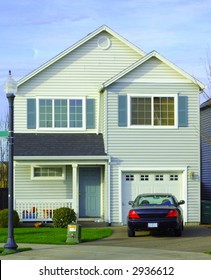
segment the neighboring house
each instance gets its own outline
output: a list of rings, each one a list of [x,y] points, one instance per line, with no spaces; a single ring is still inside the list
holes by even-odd
[[[211,117],[211,99],[208,99],[207,101],[202,104],[201,105],[200,109],[201,133],[201,222],[205,224],[210,224],[211,222],[211,171],[210,173],[211,167],[211,121],[210,123]]]
[[[15,143],[14,147],[15,163],[15,208],[23,221],[30,220],[51,220],[54,209],[64,206],[73,208],[76,212],[79,220],[90,221],[100,220],[115,224],[125,224],[129,207],[128,201],[133,200],[137,194],[144,192],[169,192],[186,201],[184,208],[185,222],[200,223],[200,152],[199,93],[204,88],[202,84],[155,51],[147,54],[106,26],[102,26],[92,33],[19,81],[18,86],[18,93],[15,99]]]
[[[4,161],[0,162],[0,188],[7,188],[8,186],[8,163],[6,162],[2,162]]]
[[[204,200],[210,200],[211,203],[211,171],[210,173],[211,167],[211,121],[210,123],[211,117],[211,99],[209,99],[201,105],[201,157],[201,199]]]

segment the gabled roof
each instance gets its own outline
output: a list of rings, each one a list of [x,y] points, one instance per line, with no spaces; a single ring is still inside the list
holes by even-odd
[[[76,133],[57,133],[36,133],[38,134],[30,133],[14,133],[14,156],[25,156],[29,157],[36,156],[104,156],[106,155],[104,147],[103,137],[102,134],[86,133],[88,134]]]
[[[66,55],[70,53],[80,46],[100,33],[104,31],[108,32],[110,34],[118,39],[125,44],[138,53],[142,56],[144,56],[146,53],[139,48],[134,45],[107,26],[105,25],[102,26],[93,32],[88,34],[88,35],[73,45],[62,52],[36,69],[32,72],[27,75],[18,81],[18,86],[19,86],[40,72],[54,63],[65,56]]]
[[[104,82],[101,86],[100,91],[104,90],[104,89],[118,80],[130,72],[135,69],[139,66],[143,64],[150,59],[150,58],[155,57],[179,73],[186,78],[191,81],[198,86],[200,90],[203,90],[204,89],[204,85],[196,79],[180,68],[162,56],[157,52],[155,51],[153,51],[149,53],[136,62],[131,65],[121,72],[116,75],[110,79]]]
[[[200,109],[211,108],[211,99],[209,99],[207,100],[200,105]]]

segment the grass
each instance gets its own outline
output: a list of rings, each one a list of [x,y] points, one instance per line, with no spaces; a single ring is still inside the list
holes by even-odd
[[[66,241],[67,237],[67,228],[57,228],[45,227],[41,227],[39,228],[15,228],[14,231],[14,237],[15,241],[18,245],[20,243],[43,244],[50,244],[67,245]],[[111,228],[82,228],[81,231],[81,240],[82,242],[86,242],[101,239],[109,236],[113,233]],[[7,228],[0,228],[0,243],[6,243],[7,239]]]
[[[204,253],[209,254],[211,255],[211,251],[207,251]]]

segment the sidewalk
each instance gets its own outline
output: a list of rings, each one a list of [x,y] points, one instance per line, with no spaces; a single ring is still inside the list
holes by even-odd
[[[104,246],[89,246],[77,245],[73,246],[57,245],[41,245],[21,244],[20,247],[31,247],[33,250],[5,256],[0,257],[1,260],[211,260],[211,256],[203,253],[193,252],[186,252],[174,251],[155,249],[146,249],[122,247]]]

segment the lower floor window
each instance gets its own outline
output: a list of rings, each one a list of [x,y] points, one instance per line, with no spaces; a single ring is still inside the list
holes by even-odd
[[[54,178],[63,179],[64,175],[64,168],[62,167],[34,167],[33,170],[33,178],[48,178],[56,179]]]

